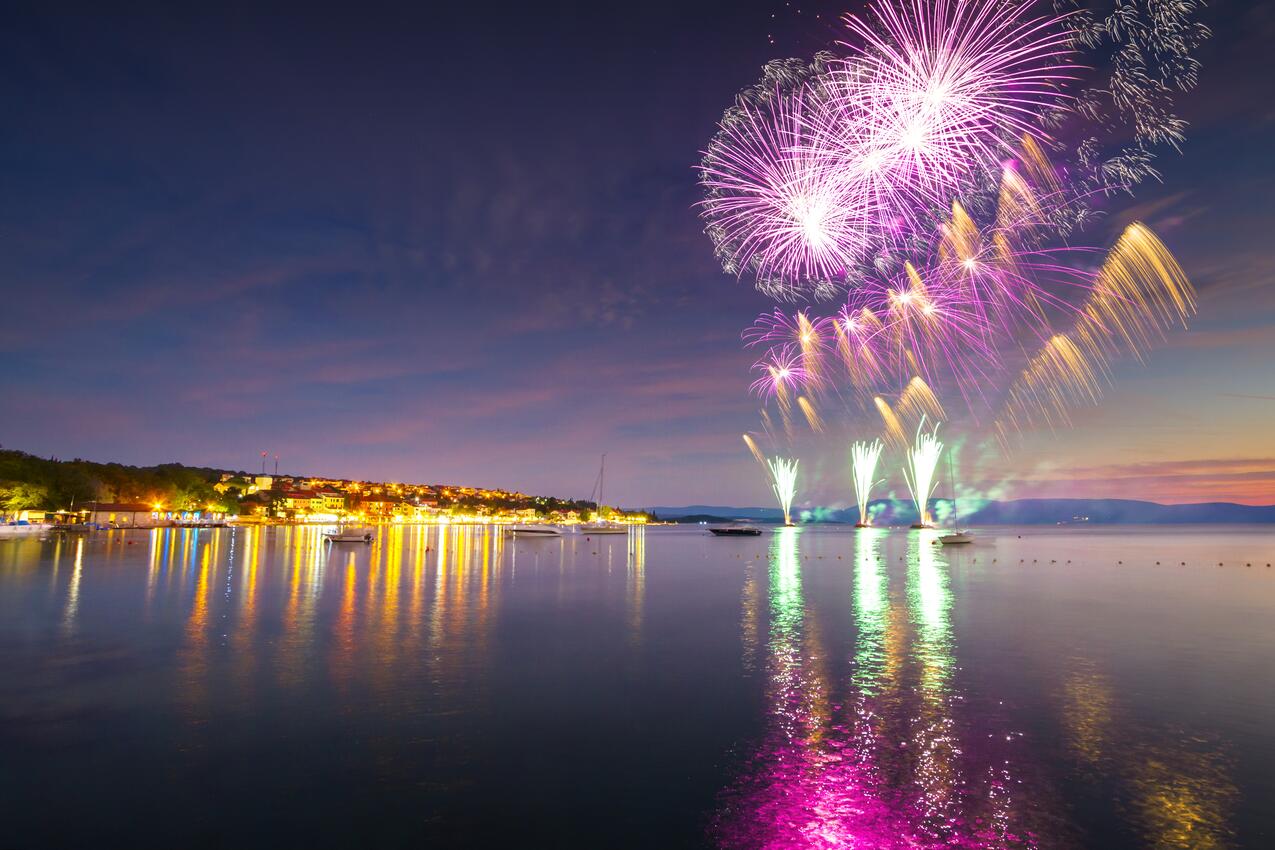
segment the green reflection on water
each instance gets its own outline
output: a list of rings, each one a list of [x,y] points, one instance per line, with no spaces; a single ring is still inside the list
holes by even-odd
[[[856,553],[853,595],[855,619],[857,630],[852,681],[860,692],[869,696],[876,695],[883,686],[886,658],[885,640],[887,635],[889,606],[888,578],[881,562],[882,544],[889,532],[876,529],[858,529],[856,533]]]
[[[921,531],[910,536],[908,548],[908,596],[911,619],[916,631],[915,654],[921,668],[921,689],[926,695],[937,696],[946,692],[949,687],[954,663],[951,616],[952,598],[947,571],[948,563],[939,546],[934,545],[935,532]]]

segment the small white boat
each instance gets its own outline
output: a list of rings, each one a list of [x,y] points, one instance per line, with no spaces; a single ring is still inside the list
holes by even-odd
[[[602,521],[600,522],[582,524],[578,527],[579,533],[590,535],[619,535],[628,533],[628,526],[618,523]]]
[[[348,530],[340,530],[342,531],[328,532],[323,535],[327,541],[334,543],[371,543],[373,536],[372,532],[368,531]]]
[[[948,534],[941,535],[937,541],[942,545],[969,544],[974,542],[973,536],[967,532],[963,531],[956,531]]]
[[[554,537],[561,536],[561,530],[555,526],[545,525],[528,524],[524,525],[512,525],[506,529],[506,533],[518,537]]]

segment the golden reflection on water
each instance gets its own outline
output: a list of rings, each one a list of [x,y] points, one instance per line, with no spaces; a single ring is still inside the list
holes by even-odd
[[[1239,801],[1239,791],[1231,779],[1229,761],[1217,743],[1180,735],[1118,735],[1115,730],[1131,728],[1130,719],[1119,716],[1127,710],[1116,696],[1114,684],[1092,659],[1075,659],[1062,687],[1061,711],[1068,745],[1081,770],[1094,779],[1113,783],[1149,846],[1179,850],[1218,850],[1232,846],[1232,818]]]
[[[85,538],[77,535],[73,571],[68,589],[63,620],[63,630],[68,636],[75,631],[75,621],[79,607],[80,586],[83,569],[83,558]]]
[[[630,640],[630,644],[638,644],[642,639],[646,582],[646,528],[638,526],[631,529],[627,535],[626,556],[626,605]]]

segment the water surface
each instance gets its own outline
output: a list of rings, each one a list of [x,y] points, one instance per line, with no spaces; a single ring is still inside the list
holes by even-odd
[[[698,529],[651,529],[620,537],[512,541],[485,527],[385,527],[371,546],[327,546],[312,528],[128,531],[0,542],[0,845],[175,847],[361,846],[1263,848],[1275,845],[1275,567],[1275,537],[1259,528],[985,529],[971,548],[938,548],[927,532],[783,528],[756,539],[714,539]]]

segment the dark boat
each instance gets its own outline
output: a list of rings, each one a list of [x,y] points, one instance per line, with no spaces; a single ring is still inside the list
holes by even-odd
[[[753,526],[738,525],[728,526],[712,527],[708,530],[715,536],[760,536],[762,533],[761,529]]]

